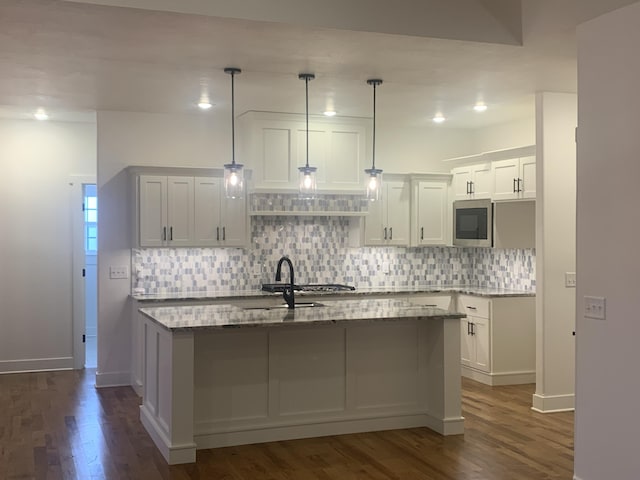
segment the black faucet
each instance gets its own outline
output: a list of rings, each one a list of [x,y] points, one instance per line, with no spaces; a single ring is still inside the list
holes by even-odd
[[[287,256],[283,256],[278,262],[276,272],[275,281],[277,282],[281,281],[281,271],[282,265],[285,261],[289,266],[290,278],[290,282],[289,286],[284,288],[283,295],[284,299],[287,304],[289,309],[295,309],[294,286],[294,269],[293,265],[291,261]]]

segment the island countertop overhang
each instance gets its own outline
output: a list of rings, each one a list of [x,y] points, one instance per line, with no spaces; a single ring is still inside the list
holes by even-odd
[[[356,322],[413,319],[458,319],[466,317],[463,313],[450,312],[439,308],[417,305],[405,300],[386,299],[322,300],[322,306],[292,309],[280,308],[246,308],[230,304],[216,304],[185,306],[168,306],[140,308],[139,312],[166,329],[172,331],[220,329],[250,327],[264,327],[330,324],[344,322]]]

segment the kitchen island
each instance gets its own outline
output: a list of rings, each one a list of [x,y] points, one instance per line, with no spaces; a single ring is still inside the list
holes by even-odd
[[[460,319],[465,315],[394,299],[365,299],[322,301],[322,305],[291,310],[276,305],[276,298],[266,304],[243,307],[229,304],[140,308],[143,337],[143,403],[141,407],[141,420],[169,464],[194,462],[197,449],[336,434],[425,426],[445,435],[462,434],[460,370]]]

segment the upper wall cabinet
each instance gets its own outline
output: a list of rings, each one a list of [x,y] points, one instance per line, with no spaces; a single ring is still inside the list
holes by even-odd
[[[481,164],[469,165],[455,168],[451,171],[453,178],[453,200],[478,199],[491,198],[493,187],[493,180],[492,176],[491,163],[483,163]]]
[[[375,202],[370,202],[368,215],[365,219],[364,244],[368,246],[379,246],[383,245],[404,246],[409,245],[410,222],[410,182],[402,180],[390,181],[385,179],[382,185],[383,189],[381,199]]]
[[[282,191],[298,189],[298,168],[306,164],[306,128],[305,117],[301,115],[258,112],[248,112],[239,117],[239,121],[241,137],[240,150],[242,161],[253,170],[254,179],[253,188],[260,191]],[[322,191],[345,191],[362,189],[363,172],[366,167],[367,138],[371,123],[366,119],[346,119],[312,118],[309,124],[309,165],[317,168],[318,189]]]
[[[492,163],[492,168],[494,187],[493,199],[497,201],[502,200],[527,199],[535,199],[536,195],[536,160],[534,156],[496,161]]]
[[[449,191],[450,175],[439,175],[430,179],[420,177],[412,179],[412,185],[413,195],[412,199],[411,238],[411,245],[416,246],[441,245],[447,245],[451,243],[450,210]]]
[[[221,177],[177,175],[151,175],[141,174],[136,176],[136,206],[134,228],[136,234],[135,245],[142,247],[218,247],[226,246],[241,247],[247,245],[248,219],[246,207],[246,198],[238,199],[227,199],[224,194],[223,181]]]

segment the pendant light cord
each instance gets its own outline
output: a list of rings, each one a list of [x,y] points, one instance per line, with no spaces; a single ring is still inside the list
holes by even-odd
[[[376,137],[376,84],[374,81],[373,86],[373,139],[372,162],[372,167],[375,171],[375,159]]]
[[[231,70],[231,84],[232,104],[231,108],[232,124],[232,164],[235,165],[235,118],[234,97],[235,99],[234,92],[234,80],[235,72]]]
[[[306,115],[306,167],[309,168],[309,119],[308,96],[308,88],[309,78],[307,75],[305,79],[306,105],[305,103]]]

